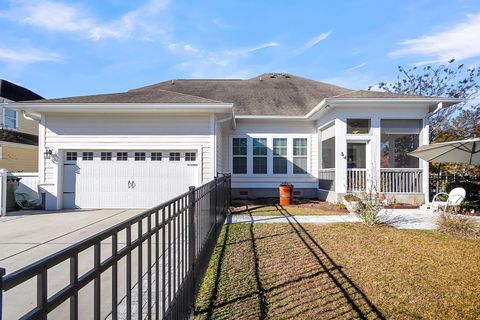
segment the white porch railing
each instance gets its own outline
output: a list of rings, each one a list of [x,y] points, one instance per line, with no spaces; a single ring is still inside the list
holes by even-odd
[[[324,190],[335,191],[335,168],[330,168],[328,169],[319,169],[318,172],[318,189]]]
[[[355,169],[351,168],[353,169],[347,169],[347,192],[359,192],[364,191],[366,190],[367,178],[367,169]]]
[[[398,168],[386,169],[380,169],[380,192],[407,193],[422,193],[422,169],[404,169]]]

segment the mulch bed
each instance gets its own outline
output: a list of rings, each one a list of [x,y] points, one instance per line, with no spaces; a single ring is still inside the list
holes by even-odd
[[[300,199],[294,198],[294,204],[284,207],[292,207],[313,209],[317,209],[323,211],[329,211],[337,213],[349,213],[348,210],[344,209],[337,208],[336,206],[325,201],[314,200],[310,199]],[[278,198],[259,198],[261,199],[245,200],[233,200],[232,204],[235,209],[242,208],[246,206],[251,208],[257,206],[266,206],[278,204],[279,202]]]

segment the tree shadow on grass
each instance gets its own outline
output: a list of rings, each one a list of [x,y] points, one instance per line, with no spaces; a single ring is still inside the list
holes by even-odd
[[[217,245],[215,259],[209,283],[203,284],[207,299],[196,306],[195,317],[203,319],[374,319],[385,319],[383,315],[353,281],[345,273],[342,269],[320,245],[312,235],[282,207],[277,204],[276,209],[283,215],[290,217],[290,222],[283,224],[273,224],[225,225],[222,238]]]

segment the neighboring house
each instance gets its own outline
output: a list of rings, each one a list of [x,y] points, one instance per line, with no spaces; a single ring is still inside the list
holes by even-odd
[[[20,112],[4,106],[8,103],[18,101],[34,100],[43,99],[42,97],[31,91],[25,88],[7,81],[0,79],[0,117],[1,121],[0,126],[0,168],[4,168],[14,172],[37,172],[38,168],[38,123],[24,118]]]
[[[172,80],[122,93],[43,100],[15,104],[14,108],[26,111],[27,115],[40,121],[40,181],[48,209],[73,208],[121,208],[150,207],[186,191],[188,186],[201,184],[212,179],[217,172],[232,172],[233,197],[249,198],[278,196],[278,185],[285,181],[294,183],[297,196],[338,201],[345,193],[361,191],[372,185],[385,194],[396,195],[397,200],[423,202],[428,200],[428,163],[408,156],[408,152],[428,142],[428,116],[442,107],[458,103],[460,99],[423,97],[348,89],[287,74],[264,74],[247,80]]]

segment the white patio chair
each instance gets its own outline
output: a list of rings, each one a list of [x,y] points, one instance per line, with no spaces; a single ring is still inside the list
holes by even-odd
[[[434,196],[430,207],[433,212],[438,212],[441,208],[445,214],[448,207],[457,207],[462,203],[465,198],[466,192],[464,188],[455,188],[448,193],[442,192],[439,193]],[[442,195],[446,195],[447,197],[446,201],[441,201],[436,198]]]

